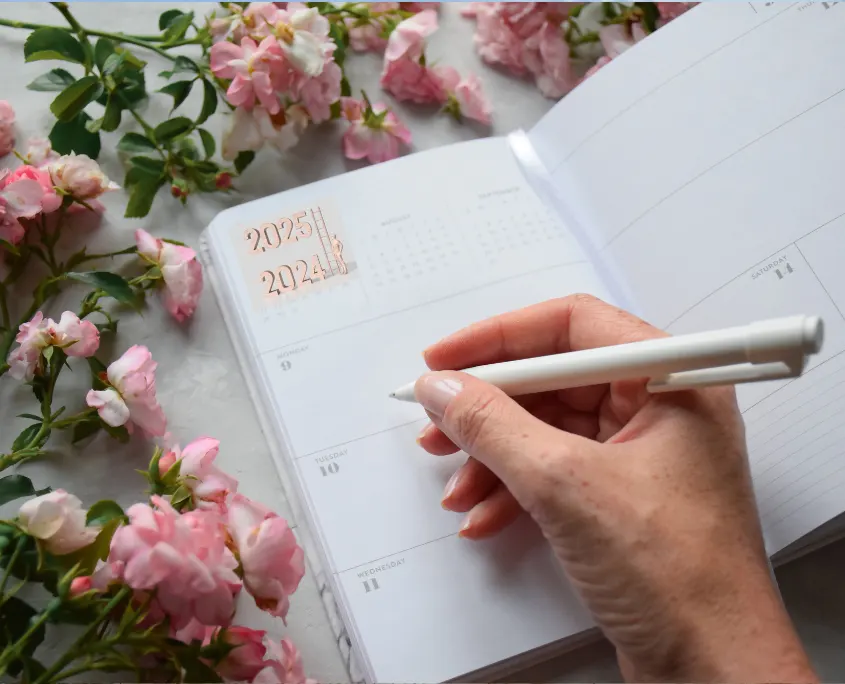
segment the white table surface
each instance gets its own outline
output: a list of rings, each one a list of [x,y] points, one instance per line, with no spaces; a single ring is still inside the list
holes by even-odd
[[[147,345],[158,363],[158,395],[168,417],[169,429],[184,443],[203,434],[221,439],[220,465],[239,478],[241,492],[288,516],[288,508],[211,289],[207,286],[193,321],[179,328],[154,300],[141,317],[130,313],[122,317],[113,356],[135,343]],[[184,208],[168,196],[160,196],[145,220],[122,219],[126,196],[117,192],[105,199],[107,211],[99,229],[78,229],[93,250],[130,244],[136,227],[197,246],[200,231],[221,208],[348,171],[360,165],[343,159],[339,143],[344,125],[328,123],[310,131],[295,149],[283,155],[264,150],[239,183],[240,191],[230,196],[196,196]],[[843,586],[845,543],[836,543],[780,569],[777,574],[785,601],[822,679],[845,681],[845,593]],[[62,485],[90,504],[101,498],[112,498],[125,506],[142,499],[144,483],[133,470],[144,465],[151,448],[140,439],[118,449],[102,435],[82,452],[67,447],[53,460],[25,465],[22,470],[38,484]],[[482,65],[472,46],[473,22],[460,17],[455,4],[441,9],[441,30],[430,40],[429,59],[441,59],[463,72],[476,70],[495,108],[492,135],[532,126],[552,104],[532,84]],[[288,625],[259,612],[244,594],[237,621],[291,637],[302,651],[308,674],[323,682],[348,681],[310,571],[292,599]],[[25,84],[57,63],[23,64],[22,46],[28,32],[0,27],[0,99],[9,99],[17,111],[19,139],[48,133],[53,120],[47,109],[53,94],[27,91]],[[620,677],[611,646],[601,641],[511,678],[520,681],[618,681]],[[156,32],[158,14],[173,5],[162,3],[74,3],[73,10],[83,26],[140,34]],[[396,111],[412,130],[416,151],[488,134],[483,129],[459,125],[431,108],[396,105]],[[7,376],[0,381],[0,448],[6,448],[22,427],[15,414],[32,409],[32,395]],[[364,87],[373,100],[379,93],[380,55],[350,55],[347,69],[353,88]],[[61,15],[45,3],[1,3],[0,17],[62,25]],[[109,176],[120,182],[123,173],[113,149],[123,132],[134,129],[126,116],[119,131],[105,135],[100,161]],[[58,395],[74,411],[82,405],[87,374],[64,375]],[[162,86],[155,75],[164,68],[166,60],[138,48],[138,54],[151,62],[147,72],[149,90]],[[149,120],[162,121],[170,98],[156,94],[148,105]],[[223,130],[224,117],[216,115],[207,126],[217,135]],[[190,3],[197,15],[211,10],[211,3]],[[191,115],[198,107],[193,94],[185,106]],[[57,305],[48,312],[56,317],[63,309]],[[67,308],[76,308],[72,294]]]

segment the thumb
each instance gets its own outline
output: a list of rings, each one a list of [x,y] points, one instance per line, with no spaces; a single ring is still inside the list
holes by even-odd
[[[429,372],[418,379],[415,388],[415,397],[427,411],[435,425],[450,438],[455,445],[485,465],[507,485],[518,485],[535,469],[540,459],[552,456],[555,450],[568,451],[567,444],[571,440],[578,442],[584,438],[560,431],[535,417],[499,389],[468,374],[452,371]]]

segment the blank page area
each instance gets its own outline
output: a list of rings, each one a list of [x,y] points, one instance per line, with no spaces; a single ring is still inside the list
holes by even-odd
[[[842,188],[845,149],[845,48],[845,6],[841,3],[737,3],[699,6],[598,73],[568,105],[575,119],[589,108],[605,107],[614,114],[570,136],[556,158],[547,160],[561,193],[567,196],[607,258],[622,272],[644,317],[674,333],[693,332],[789,314],[821,314],[826,325],[825,346],[801,379],[741,386],[737,390],[746,420],[755,487],[770,553],[774,553],[845,509],[845,440],[841,417],[845,408],[845,318],[845,279],[839,257],[845,246],[845,193]],[[540,125],[532,135],[545,141],[551,124]]]
[[[414,441],[427,418],[420,406],[389,399],[389,392],[425,371],[421,351],[435,340],[474,321],[578,290],[608,296],[572,237],[530,189],[505,140],[485,140],[416,155],[245,205],[220,216],[211,230],[216,244],[234,253],[224,265],[262,375],[262,400],[278,421],[289,453],[280,466],[293,474],[307,507],[311,526],[320,541],[371,677],[378,681],[439,681],[454,678],[584,631],[591,622],[558,572],[547,545],[527,521],[499,539],[474,544],[456,537],[462,518],[439,506],[445,483],[466,456],[438,458],[425,454]],[[270,242],[250,231],[280,217],[297,216],[342,241],[346,272],[342,272],[332,248],[311,236],[276,246],[275,228],[269,227]],[[301,260],[310,265],[314,250],[327,277],[273,294],[259,276],[266,270]]]

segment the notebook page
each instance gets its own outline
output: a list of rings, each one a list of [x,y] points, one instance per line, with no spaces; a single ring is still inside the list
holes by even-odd
[[[841,419],[845,408],[845,280],[838,258],[845,247],[845,193],[842,188],[845,149],[845,41],[845,3],[820,2],[789,5],[778,3],[701,4],[600,71],[554,109],[530,134],[560,193],[567,199],[602,251],[627,280],[642,315],[677,334],[803,312],[823,316],[827,330],[824,347],[802,379],[744,386],[737,389],[747,425],[753,475],[769,551],[774,553],[845,510],[845,425]]]
[[[229,284],[263,387],[261,399],[280,420],[289,460],[279,466],[294,472],[323,549],[371,677],[378,681],[443,681],[574,635],[592,626],[587,615],[561,577],[542,536],[525,521],[496,540],[472,544],[456,537],[463,516],[442,510],[439,503],[446,482],[465,457],[431,458],[414,443],[427,418],[419,406],[389,399],[388,392],[424,371],[420,350],[442,336],[478,319],[579,290],[608,296],[574,240],[532,192],[504,139],[489,139],[421,153],[243,205],[220,214],[208,230],[215,260]]]

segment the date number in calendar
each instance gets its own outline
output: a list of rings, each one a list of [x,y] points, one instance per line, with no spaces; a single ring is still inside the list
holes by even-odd
[[[288,213],[280,218],[259,223],[243,230],[241,252],[244,263],[256,279],[260,292],[264,299],[279,301],[281,297],[330,280],[336,282],[347,276],[354,266],[349,260],[338,230],[340,222],[337,213],[330,204],[320,204]]]

